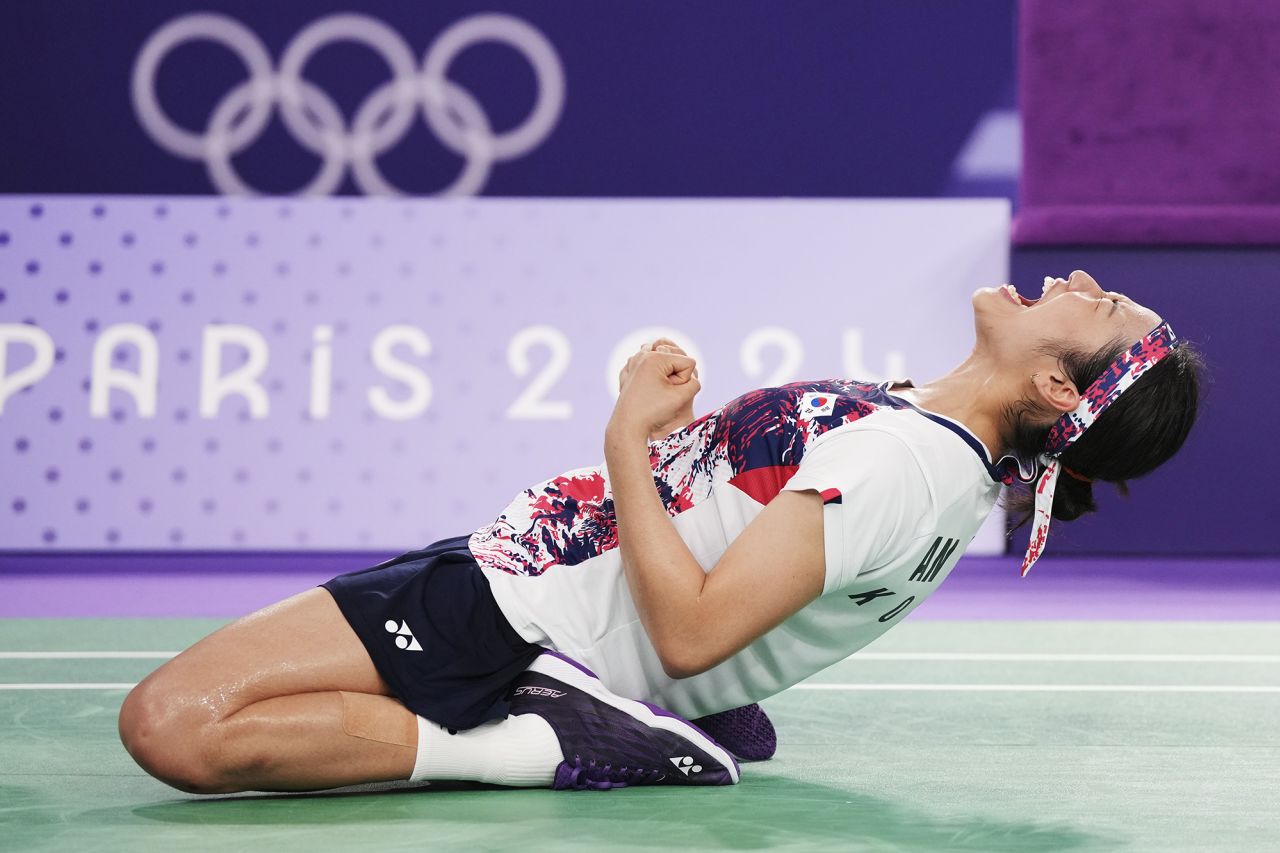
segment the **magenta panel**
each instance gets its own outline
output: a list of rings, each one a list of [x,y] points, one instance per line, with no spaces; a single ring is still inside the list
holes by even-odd
[[[1280,244],[1280,160],[1274,155],[1280,130],[1280,6],[1270,0],[1076,0],[1022,0],[1020,7],[1019,99],[1024,141],[1019,213],[1013,235],[1017,244]]]

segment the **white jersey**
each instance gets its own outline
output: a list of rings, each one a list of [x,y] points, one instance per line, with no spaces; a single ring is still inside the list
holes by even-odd
[[[655,485],[677,531],[705,572],[711,571],[730,543],[780,490],[815,489],[824,497],[825,582],[821,596],[734,655],[702,674],[678,680],[666,675],[640,620],[622,569],[608,470],[604,465],[573,470],[519,493],[498,519],[471,534],[469,548],[489,580],[496,601],[516,631],[527,640],[565,653],[594,671],[608,688],[623,696],[652,702],[690,719],[750,703],[779,692],[865,646],[916,608],[947,576],[992,509],[1005,476],[979,440],[960,423],[920,409],[887,391],[893,384],[817,379],[749,392],[660,440],[648,442]]]

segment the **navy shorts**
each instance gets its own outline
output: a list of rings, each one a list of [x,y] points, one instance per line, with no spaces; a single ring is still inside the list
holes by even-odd
[[[488,582],[468,548],[469,535],[443,539],[420,550],[411,551],[370,568],[338,576],[320,585],[331,593],[394,695],[416,714],[452,729],[467,729],[507,715],[509,707],[506,697],[511,683],[543,650],[525,640],[513,629],[495,601]]]

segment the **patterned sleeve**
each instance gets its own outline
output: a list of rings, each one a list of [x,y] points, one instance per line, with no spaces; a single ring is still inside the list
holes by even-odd
[[[933,499],[922,469],[907,445],[894,434],[878,430],[845,430],[818,441],[806,451],[794,476],[783,486],[783,490],[816,490],[824,497],[824,540],[826,567],[823,595],[843,588],[854,582],[859,574],[886,564],[918,534],[919,521],[931,511]]]

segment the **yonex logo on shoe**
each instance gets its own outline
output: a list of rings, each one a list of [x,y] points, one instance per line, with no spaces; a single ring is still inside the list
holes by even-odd
[[[678,769],[687,776],[691,771],[696,773],[701,772],[703,768],[699,765],[693,764],[693,759],[687,755],[682,757],[673,757],[669,759]]]
[[[558,691],[550,688],[530,685],[515,688],[514,695],[519,696],[532,696],[552,698],[560,698],[567,694],[562,691]]]
[[[405,621],[398,623],[394,620],[388,620],[384,626],[387,632],[397,635],[394,642],[400,650],[413,651],[423,651],[422,647],[412,633]]]

